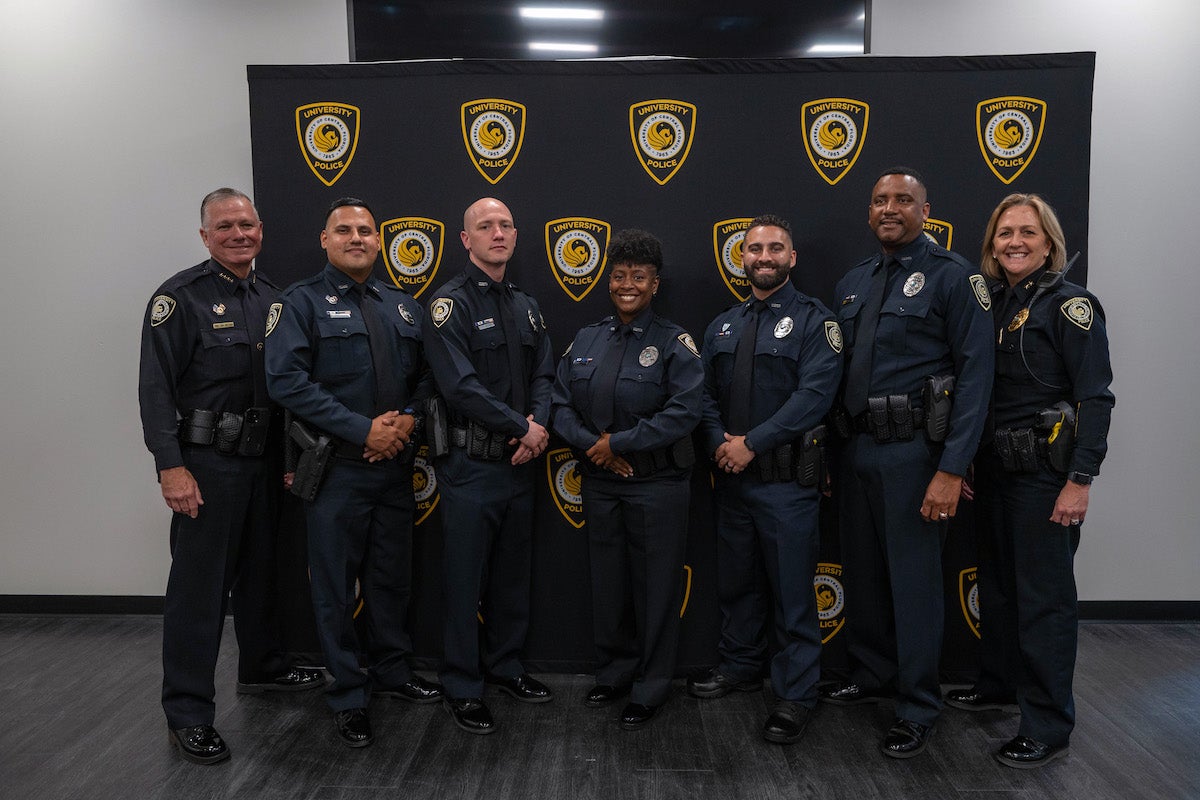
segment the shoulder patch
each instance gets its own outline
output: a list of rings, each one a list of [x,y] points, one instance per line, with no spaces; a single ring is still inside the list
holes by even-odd
[[[992,304],[990,295],[984,278],[978,274],[974,274],[968,277],[977,300],[984,311],[989,311]]]
[[[1064,302],[1060,308],[1067,319],[1085,331],[1089,330],[1094,317],[1092,306],[1088,298],[1084,297],[1075,297]]]
[[[431,317],[436,327],[440,327],[451,317],[454,301],[450,298],[443,297],[435,300],[431,306]]]
[[[171,315],[175,309],[177,304],[175,299],[167,295],[157,295],[152,301],[150,316],[151,327],[156,327],[166,321]]]
[[[837,322],[832,320],[827,320],[824,324],[826,337],[831,348],[834,352],[840,354],[843,348],[843,342],[842,333]]]
[[[269,309],[268,315],[266,321],[266,331],[265,335],[269,336],[275,328],[280,319],[282,308],[282,303],[272,303]]]
[[[695,356],[700,357],[699,351],[691,335],[685,331],[677,336],[678,341],[683,344],[685,348]]]

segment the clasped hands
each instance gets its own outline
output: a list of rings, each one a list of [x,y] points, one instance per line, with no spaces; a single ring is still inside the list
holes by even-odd
[[[363,449],[363,458],[372,463],[385,459],[392,459],[402,451],[409,444],[415,424],[415,419],[412,414],[403,414],[394,409],[383,413],[373,419]]]

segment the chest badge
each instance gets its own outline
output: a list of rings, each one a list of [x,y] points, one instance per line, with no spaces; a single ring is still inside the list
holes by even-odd
[[[226,306],[222,303],[217,303],[212,306],[213,313],[219,316],[226,314]]]
[[[903,292],[905,296],[912,297],[919,293],[925,285],[926,279],[922,272],[917,271],[911,274],[906,280],[903,286]]]
[[[407,323],[411,325],[415,325],[415,319],[411,312],[401,304],[397,304],[398,311],[402,319]]]
[[[1010,332],[1013,332],[1019,329],[1026,321],[1029,315],[1029,308],[1023,308],[1017,312],[1009,323],[1006,329]]]
[[[334,305],[338,303],[339,298],[335,295],[327,295],[325,298],[329,304]]]
[[[659,351],[655,346],[651,345],[643,349],[639,355],[639,364],[644,367],[649,367],[655,364],[659,358]]]
[[[777,323],[774,329],[773,334],[775,338],[780,339],[784,338],[793,330],[794,322],[790,316],[785,316]]]

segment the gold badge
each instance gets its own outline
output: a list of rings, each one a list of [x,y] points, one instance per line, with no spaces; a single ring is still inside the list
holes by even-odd
[[[804,143],[809,159],[817,173],[830,185],[834,185],[850,171],[861,152],[865,140],[869,114],[869,105],[861,101],[845,98],[824,98],[804,103],[801,112],[801,126],[804,133]]]
[[[750,217],[725,219],[713,225],[713,241],[717,268],[726,286],[738,301],[745,301],[750,295],[750,283],[746,275],[742,260],[742,251],[745,235],[752,221]]]
[[[347,104],[332,102],[306,104],[296,109],[296,128],[302,155],[312,171],[325,186],[331,186],[344,174],[355,154],[359,132],[361,114],[359,108]]]
[[[919,293],[925,285],[926,279],[922,272],[917,271],[911,274],[906,280],[903,286],[903,292],[905,296],[912,297]]]
[[[1029,315],[1029,308],[1021,308],[1014,316],[1006,328],[1010,332],[1014,332],[1020,328],[1026,321]]]
[[[1044,130],[1047,106],[1044,101],[1024,96],[1002,96],[983,101],[977,105],[976,123],[978,143],[983,157],[989,168],[1002,183],[1011,184],[1027,167],[1036,153]]]
[[[663,186],[677,173],[689,155],[695,131],[697,108],[694,104],[683,101],[667,99],[655,99],[632,104],[629,109],[630,131],[636,156],[643,167],[656,183]]]
[[[429,287],[440,265],[445,237],[445,224],[437,220],[421,217],[402,217],[385,221],[379,226],[385,267],[394,284],[408,292],[412,297],[417,298]]]
[[[522,146],[526,119],[526,106],[513,101],[495,98],[484,98],[461,104],[462,131],[467,152],[477,170],[491,184],[497,184],[514,164]]]
[[[1085,331],[1089,330],[1093,320],[1093,310],[1088,297],[1075,297],[1063,303],[1060,308],[1063,314],[1073,323]]]
[[[977,567],[971,567],[960,571],[958,584],[960,604],[963,615],[968,627],[976,638],[980,638],[980,612]]]
[[[578,462],[570,448],[559,448],[548,452],[546,457],[548,481],[554,501],[565,519],[576,529],[582,528],[586,521],[583,513],[582,486],[582,477],[578,468]]]
[[[953,230],[953,226],[948,222],[931,218],[927,218],[923,224],[923,233],[931,242],[947,250],[951,249]]]
[[[990,310],[992,304],[990,295],[985,280],[981,275],[975,274],[968,277],[977,300],[981,307],[985,312]]]
[[[678,335],[677,338],[695,357],[700,357],[699,351],[692,337],[689,333],[685,332]]]
[[[836,321],[828,320],[824,323],[827,340],[834,352],[840,354],[843,347],[843,339],[840,327]]]
[[[449,298],[439,298],[431,305],[431,316],[435,326],[440,328],[451,316],[453,307],[453,300]]]
[[[413,494],[416,503],[414,525],[419,525],[427,519],[440,500],[434,467],[429,462],[429,449],[428,445],[421,445],[418,450],[414,460],[413,483]]]
[[[172,298],[166,295],[159,295],[152,299],[150,317],[151,326],[156,327],[166,321],[171,315],[176,307],[176,301]]]
[[[817,566],[814,582],[814,588],[822,643],[828,643],[841,629],[845,623],[845,591],[842,581],[842,566],[839,564],[820,562]]]
[[[545,230],[546,250],[552,273],[562,289],[576,302],[581,301],[599,281],[605,269],[607,257],[606,253],[611,232],[610,224],[602,220],[583,217],[558,218],[546,223]]]
[[[265,335],[268,336],[273,332],[280,319],[282,310],[282,303],[274,303],[270,306],[267,318]]]

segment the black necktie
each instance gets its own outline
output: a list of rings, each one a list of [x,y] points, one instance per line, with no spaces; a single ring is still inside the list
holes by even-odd
[[[767,306],[762,300],[755,300],[750,307],[750,316],[735,349],[729,416],[729,432],[734,435],[745,435],[751,427],[750,414],[751,397],[753,390],[753,380],[755,348],[760,319]]]
[[[509,287],[503,283],[494,287],[497,294],[498,313],[505,338],[505,346],[509,367],[511,387],[511,407],[523,416],[528,414],[527,403],[528,382],[526,377],[520,336],[518,330],[515,308]]]
[[[353,290],[356,296],[368,333],[374,375],[375,393],[375,408],[378,413],[390,410],[400,410],[402,400],[399,380],[390,367],[388,358],[389,348],[397,346],[390,333],[390,327],[382,318],[373,293],[369,292],[365,282],[354,286]]]
[[[629,338],[630,328],[620,324],[610,336],[607,348],[595,372],[593,382],[596,388],[592,408],[592,421],[598,432],[607,432],[615,420],[615,390],[620,368],[623,362]]]
[[[889,268],[894,261],[891,256],[885,256],[883,262],[873,275],[868,296],[865,300],[859,316],[853,351],[848,367],[844,401],[848,413],[853,417],[866,410],[872,367],[876,329],[885,293]]]
[[[249,339],[250,366],[253,385],[253,407],[262,408],[268,406],[268,398],[265,375],[264,354],[265,320],[257,303],[253,286],[248,279],[239,282],[235,292],[239,299]]]

